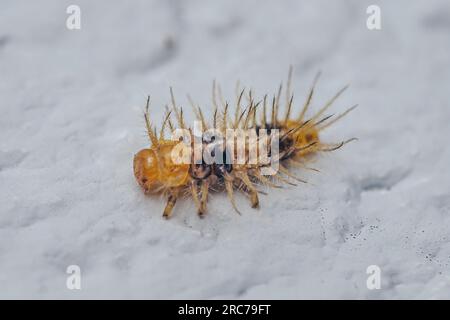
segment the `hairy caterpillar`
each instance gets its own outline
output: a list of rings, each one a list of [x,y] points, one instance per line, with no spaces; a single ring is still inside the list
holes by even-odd
[[[216,96],[221,96],[220,89],[213,82],[213,98],[214,115],[210,125],[205,119],[202,110],[191,102],[196,117],[204,129],[213,129],[225,136],[227,129],[244,130],[253,134],[256,140],[250,141],[247,135],[244,139],[244,160],[238,163],[226,161],[207,161],[202,153],[199,158],[192,152],[188,155],[190,161],[179,163],[174,156],[174,149],[184,141],[165,138],[164,133],[168,128],[172,133],[176,130],[170,116],[175,115],[179,128],[187,130],[191,141],[186,146],[192,145],[194,138],[193,129],[186,126],[183,115],[183,109],[178,107],[171,88],[172,111],[166,108],[166,114],[159,135],[150,123],[149,110],[150,98],[148,97],[144,115],[147,133],[151,143],[150,148],[140,150],[134,157],[134,176],[146,194],[164,194],[168,199],[162,216],[169,219],[178,198],[186,196],[191,196],[198,210],[199,216],[203,216],[207,210],[208,195],[210,191],[225,190],[234,209],[239,213],[234,198],[234,191],[239,190],[248,196],[252,207],[259,208],[258,190],[257,185],[280,187],[279,183],[295,184],[290,179],[305,183],[305,181],[293,175],[288,168],[293,167],[316,170],[308,167],[305,163],[310,155],[319,152],[332,151],[341,147],[352,139],[333,144],[324,143],[320,140],[319,133],[346,115],[358,105],[355,105],[336,117],[323,115],[348,86],[340,90],[321,108],[313,116],[306,118],[320,73],[315,77],[306,100],[297,116],[292,116],[293,98],[290,88],[291,84],[292,68],[290,68],[285,95],[285,114],[279,117],[282,91],[282,84],[273,98],[269,100],[266,94],[260,101],[255,100],[251,91],[241,90],[237,91],[234,115],[231,120],[229,104],[221,99],[219,104]],[[238,150],[229,147],[235,140],[234,136],[230,139],[225,138],[220,144],[215,143],[215,159],[236,158]],[[269,157],[278,169],[272,176],[263,175],[263,169],[269,165],[258,160],[251,162],[249,150],[256,150],[257,155]],[[277,145],[278,153],[274,153],[275,148],[260,145],[262,138],[258,133],[265,130],[272,139],[277,131],[278,136]],[[207,147],[214,142],[201,137],[201,145]],[[243,106],[244,96],[247,92],[247,103]]]

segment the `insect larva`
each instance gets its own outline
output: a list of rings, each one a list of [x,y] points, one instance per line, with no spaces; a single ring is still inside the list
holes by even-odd
[[[353,110],[356,105],[336,117],[323,115],[337,98],[346,90],[347,86],[342,89],[311,117],[306,118],[320,73],[315,78],[306,100],[297,116],[292,116],[293,96],[290,91],[292,71],[291,67],[288,78],[285,103],[285,113],[281,118],[279,113],[282,90],[281,84],[278,92],[270,101],[266,95],[261,101],[256,101],[251,91],[241,91],[237,94],[234,119],[230,120],[229,103],[217,100],[218,87],[213,83],[213,98],[214,114],[210,128],[201,109],[192,104],[196,117],[201,123],[204,129],[215,129],[224,136],[227,129],[241,129],[255,132],[258,144],[261,138],[257,134],[264,128],[271,137],[275,131],[279,131],[278,154],[271,154],[274,149],[257,147],[258,156],[264,153],[276,163],[278,170],[273,176],[265,176],[262,172],[267,163],[249,161],[251,144],[248,137],[244,138],[245,150],[244,161],[240,163],[221,161],[207,162],[204,157],[195,163],[194,153],[190,154],[190,162],[179,163],[172,155],[175,147],[184,142],[165,138],[164,132],[167,128],[173,133],[175,129],[171,119],[173,113],[180,128],[189,130],[189,138],[194,138],[192,127],[187,129],[183,115],[183,110],[177,107],[173,93],[171,88],[172,111],[167,110],[159,135],[150,123],[149,110],[150,98],[148,98],[144,115],[147,133],[151,143],[150,148],[140,150],[134,157],[134,174],[139,184],[146,194],[163,194],[168,198],[162,217],[169,218],[179,197],[190,196],[193,200],[201,217],[207,212],[208,193],[212,190],[225,190],[234,209],[239,213],[234,198],[234,191],[239,190],[248,195],[252,208],[258,208],[259,204],[257,184],[278,187],[278,183],[287,183],[295,185],[290,179],[302,182],[307,182],[293,175],[288,167],[297,167],[309,169],[305,163],[310,155],[319,152],[336,150],[353,139],[332,144],[322,142],[319,133]],[[228,147],[230,142],[235,142],[233,137],[232,141],[225,139],[221,148],[215,150],[219,159],[235,159],[237,151]],[[203,139],[201,145],[207,147],[213,142]],[[262,107],[261,120],[257,119],[258,112]],[[246,108],[242,108],[243,100],[247,100]],[[219,103],[223,105],[219,112]],[[268,106],[272,110],[267,114]]]

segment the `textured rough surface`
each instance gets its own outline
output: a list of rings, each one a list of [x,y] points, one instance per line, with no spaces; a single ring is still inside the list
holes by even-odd
[[[434,298],[450,298],[450,196],[449,99],[450,77],[450,6],[448,1],[378,1],[382,15],[382,31],[369,31],[366,27],[368,1],[214,1],[129,1],[111,4],[107,1],[77,1],[82,11],[82,30],[70,31],[65,28],[66,8],[72,1],[1,1],[0,10],[0,298]],[[294,65],[294,91],[298,109],[316,71],[324,70],[312,106],[318,108],[343,85],[351,82],[351,87],[330,112],[339,112],[357,102],[361,106],[326,132],[323,138],[331,142],[355,136],[360,140],[316,160],[321,173],[297,172],[312,183],[270,192],[261,198],[261,210],[250,209],[246,199],[239,195],[238,206],[244,215],[238,217],[223,194],[214,195],[206,218],[198,219],[192,201],[179,202],[170,221],[162,220],[163,200],[144,196],[133,178],[132,155],[148,145],[141,116],[146,95],[152,94],[154,122],[162,121],[164,104],[169,101],[168,87],[172,85],[180,103],[186,105],[185,94],[189,92],[210,116],[210,87],[214,77],[222,84],[225,96],[232,97],[236,80],[253,87],[257,94],[272,93],[286,75],[289,64]],[[82,268],[82,291],[66,289],[66,267],[75,264]],[[375,264],[381,268],[381,290],[366,289],[366,267]]]

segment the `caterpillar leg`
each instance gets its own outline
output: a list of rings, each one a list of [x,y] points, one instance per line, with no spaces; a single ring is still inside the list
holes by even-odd
[[[163,213],[163,217],[167,219],[171,217],[173,208],[174,207],[177,200],[178,194],[178,190],[170,189],[169,192],[169,194],[166,206]]]
[[[235,202],[233,188],[233,177],[232,177],[228,175],[226,176],[225,177],[225,186],[227,193],[229,199],[233,207],[238,214],[242,214],[241,213],[238,209]]]
[[[247,189],[250,196],[251,207],[254,208],[259,208],[259,202],[258,193],[252,182],[250,180],[248,176],[245,172],[243,172],[238,175],[239,179],[243,182]]]
[[[197,180],[193,180],[191,183],[191,194],[198,211],[198,214],[201,215],[203,214],[200,201],[198,195]]]
[[[259,203],[258,192],[253,190],[249,190],[250,196],[251,207],[256,209],[259,208]]]
[[[199,215],[202,216],[205,214],[206,214],[206,206],[208,198],[209,186],[209,182],[205,180],[203,182],[202,180],[201,191],[201,197],[200,204]]]

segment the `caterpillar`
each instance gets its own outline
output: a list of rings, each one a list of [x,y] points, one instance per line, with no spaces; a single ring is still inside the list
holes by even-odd
[[[335,143],[325,143],[320,138],[320,132],[333,124],[358,106],[355,105],[335,117],[324,114],[349,86],[343,87],[314,114],[307,117],[320,72],[315,77],[305,101],[297,115],[293,115],[293,95],[291,91],[292,66],[289,70],[286,89],[281,85],[270,100],[266,94],[261,100],[256,100],[251,90],[237,89],[233,116],[230,111],[229,103],[224,101],[219,87],[213,82],[212,96],[213,112],[212,124],[206,121],[202,109],[189,98],[194,114],[202,129],[200,140],[194,129],[186,126],[182,108],[177,106],[172,89],[170,87],[171,109],[166,105],[166,112],[159,134],[151,123],[149,114],[150,96],[148,96],[144,114],[145,126],[151,145],[135,154],[133,161],[134,176],[145,194],[160,194],[168,198],[163,213],[163,218],[170,218],[177,200],[184,197],[191,197],[197,209],[199,217],[206,215],[208,198],[211,192],[225,191],[235,211],[240,213],[235,201],[234,191],[240,191],[248,197],[252,208],[259,208],[259,194],[265,193],[257,188],[263,186],[279,188],[284,184],[298,185],[292,181],[304,183],[308,182],[293,174],[291,168],[297,168],[318,171],[307,164],[311,156],[317,153],[337,150],[355,138]],[[213,160],[206,161],[204,153],[195,154],[194,140],[200,141],[200,147],[212,150]],[[187,132],[187,136],[169,139],[165,137],[165,131],[169,130],[173,134],[178,128]],[[240,141],[233,135],[230,139],[226,133],[230,130],[243,130],[248,133]],[[179,162],[175,150],[181,146],[181,151],[187,151],[187,161]],[[219,142],[215,136],[206,137],[203,133],[210,129],[226,138]],[[243,151],[233,147],[236,142],[245,148],[240,162],[235,161],[238,152]],[[270,175],[264,174],[264,170],[273,165],[278,169]],[[263,139],[262,130],[266,133],[263,138],[275,140],[276,144],[262,144]],[[280,116],[281,95],[285,93],[284,104],[284,114]],[[262,156],[272,159],[270,163],[259,161]],[[252,150],[256,152],[256,161],[250,161]],[[172,114],[176,119],[179,128],[173,127]],[[256,137],[252,141],[249,136]]]

